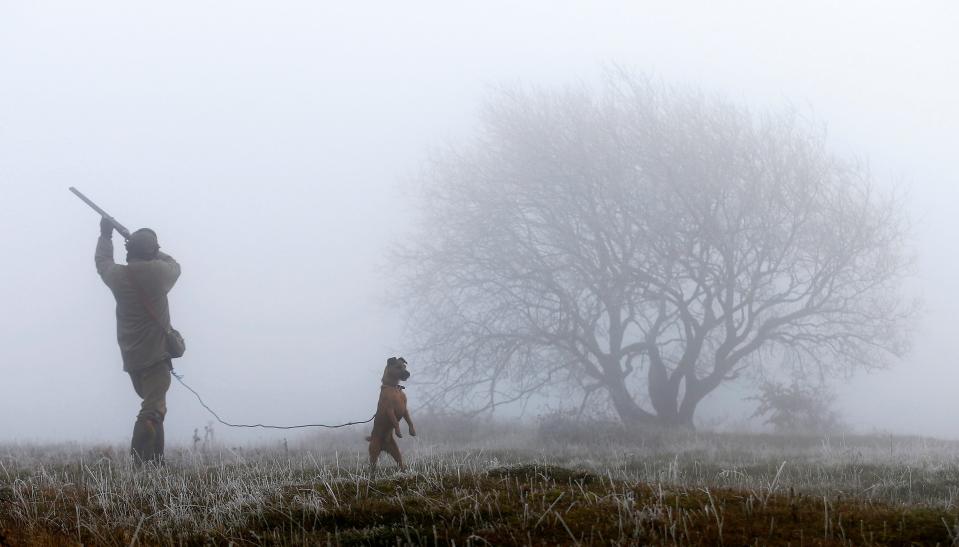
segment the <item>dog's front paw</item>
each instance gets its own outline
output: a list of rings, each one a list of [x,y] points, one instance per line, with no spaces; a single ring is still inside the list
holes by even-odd
[[[396,435],[398,438],[402,438],[403,436],[401,432],[400,431],[396,431]]]
[[[415,430],[411,428],[409,431],[409,434],[414,437],[417,436],[416,432]]]

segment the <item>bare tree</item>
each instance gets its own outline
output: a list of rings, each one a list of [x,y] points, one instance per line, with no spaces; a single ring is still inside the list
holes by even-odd
[[[864,165],[834,156],[825,147],[825,134],[790,111],[756,115],[736,103],[687,88],[671,88],[621,73],[611,73],[599,93],[585,88],[499,91],[486,105],[479,133],[471,143],[437,152],[420,178],[420,223],[415,237],[397,253],[402,298],[432,386],[432,404],[482,410],[540,395],[577,395],[577,405],[600,393],[625,422],[691,426],[697,405],[724,382],[766,362],[812,362],[825,374],[885,366],[904,349],[914,307],[901,296],[901,283],[911,261],[904,253],[904,221],[898,201],[877,191]]]

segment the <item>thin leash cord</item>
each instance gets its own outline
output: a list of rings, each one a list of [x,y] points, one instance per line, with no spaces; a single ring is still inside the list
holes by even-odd
[[[341,428],[353,425],[359,425],[371,422],[375,417],[375,415],[366,421],[358,422],[350,422],[336,425],[318,424],[310,424],[287,426],[282,426],[258,424],[238,424],[230,423],[224,420],[212,409],[205,403],[197,391],[192,388],[183,381],[183,376],[171,370],[171,374],[182,385],[193,394],[202,406],[220,423],[226,426],[236,428],[253,428],[276,429],[284,430],[306,428],[325,428],[332,429]]]

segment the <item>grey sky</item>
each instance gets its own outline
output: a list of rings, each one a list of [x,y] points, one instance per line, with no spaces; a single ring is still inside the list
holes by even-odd
[[[959,265],[954,252],[959,184],[954,133],[959,126],[958,9],[948,2],[899,3],[659,2],[415,2],[5,2],[0,3],[0,252],[4,259],[0,298],[0,439],[125,440],[137,405],[114,340],[113,301],[92,268],[98,219],[65,189],[75,184],[132,227],[153,226],[166,250],[181,260],[185,273],[171,297],[175,323],[187,336],[190,350],[178,367],[225,416],[240,421],[302,422],[364,418],[371,414],[385,356],[405,353],[395,313],[382,304],[388,295],[386,249],[404,230],[409,211],[399,186],[433,146],[468,134],[488,86],[520,82],[547,85],[595,78],[609,62],[732,95],[754,105],[798,104],[828,124],[835,148],[869,157],[878,179],[908,185],[919,265],[911,288],[926,301],[913,352],[896,370],[854,378],[842,387],[844,411],[858,427],[959,437],[951,417],[959,413],[954,318],[959,312]],[[168,437],[181,442],[208,419],[188,393],[175,385],[169,397]],[[699,418],[723,414],[721,393]]]

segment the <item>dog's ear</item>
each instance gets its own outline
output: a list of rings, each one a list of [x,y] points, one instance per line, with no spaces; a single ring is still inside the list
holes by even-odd
[[[404,364],[408,364],[404,357],[400,357],[396,359],[398,362]]]
[[[397,362],[397,358],[395,357],[391,357],[387,359],[387,367],[394,366],[395,366]]]

